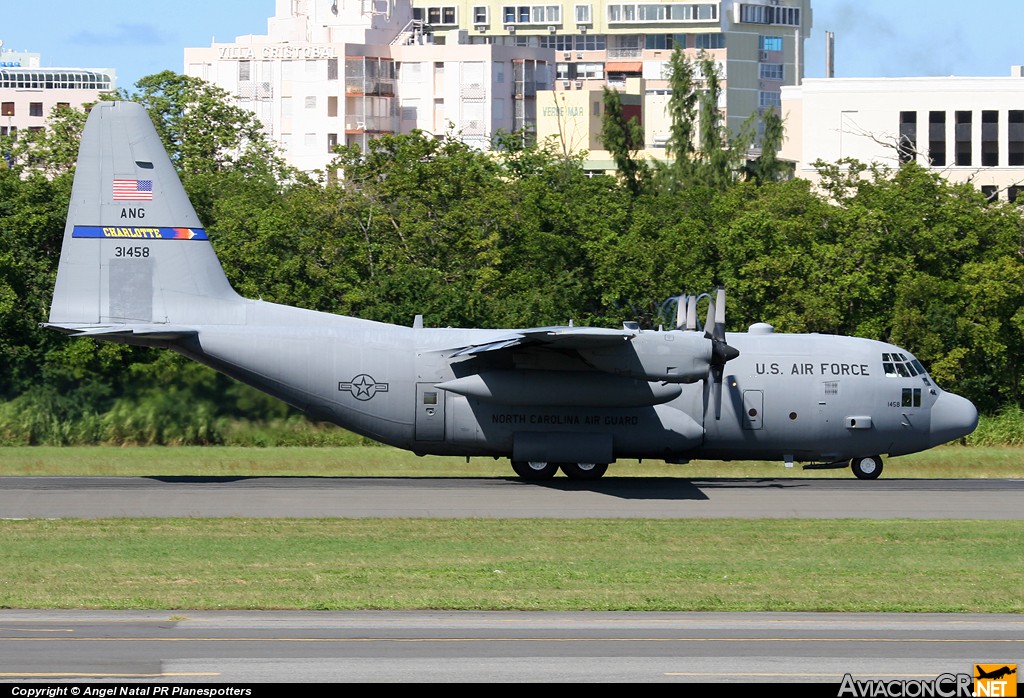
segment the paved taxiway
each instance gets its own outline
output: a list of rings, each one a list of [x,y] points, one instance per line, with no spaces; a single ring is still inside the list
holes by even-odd
[[[189,612],[1,611],[0,616],[0,681],[134,681],[228,683],[251,682],[802,682],[839,683],[847,672],[855,679],[933,679],[942,674],[970,674],[975,662],[1015,664],[1024,656],[1024,618],[1018,616],[862,614],[831,614],[432,612]]]
[[[861,481],[854,479],[745,479],[609,478],[593,483],[580,483],[561,478],[545,483],[527,483],[510,478],[111,477],[0,477],[0,518],[205,517],[297,517],[582,518],[920,518],[1012,520],[1024,519],[1024,480],[956,480],[888,479]]]

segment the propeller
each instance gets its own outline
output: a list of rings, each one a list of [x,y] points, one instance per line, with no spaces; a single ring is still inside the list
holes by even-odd
[[[679,296],[674,299],[676,303],[676,310],[675,329],[679,330],[696,331],[697,327],[697,302],[699,297],[695,295],[684,295]]]
[[[712,343],[712,355],[709,367],[707,384],[713,398],[716,419],[721,419],[721,396],[724,368],[727,362],[739,356],[739,351],[727,344],[725,333],[725,311],[726,297],[724,287],[718,287],[716,297],[709,302],[707,320],[705,324],[705,335]]]

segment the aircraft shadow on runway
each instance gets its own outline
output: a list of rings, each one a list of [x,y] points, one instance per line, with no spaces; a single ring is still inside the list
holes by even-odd
[[[566,478],[527,482],[514,477],[476,477],[438,478],[426,476],[403,477],[329,476],[284,476],[149,476],[144,478],[170,484],[191,484],[202,485],[273,481],[291,487],[304,481],[316,482],[318,488],[325,486],[342,489],[348,484],[383,483],[392,482],[398,485],[415,485],[431,482],[478,484],[492,482],[496,485],[514,485],[566,492],[589,492],[628,500],[709,500],[704,490],[721,488],[786,489],[807,487],[811,484],[808,480],[760,478],[708,478],[694,479],[667,477],[616,477],[586,482],[577,481]]]

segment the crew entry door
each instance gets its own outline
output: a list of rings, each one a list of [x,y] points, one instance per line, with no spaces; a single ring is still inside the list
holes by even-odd
[[[747,390],[743,392],[743,407],[744,411],[743,420],[743,428],[749,430],[757,430],[762,429],[763,392],[759,390]]]
[[[437,388],[431,383],[417,383],[416,392],[415,438],[419,441],[443,441],[445,433],[445,416],[444,412],[445,392]]]

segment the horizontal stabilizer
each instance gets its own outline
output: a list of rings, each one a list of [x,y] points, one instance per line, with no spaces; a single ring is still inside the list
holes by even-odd
[[[160,324],[128,325],[123,324],[109,325],[92,325],[41,323],[41,327],[55,330],[76,337],[94,337],[111,339],[117,337],[136,337],[154,340],[176,340],[195,336],[199,333],[195,328]]]

